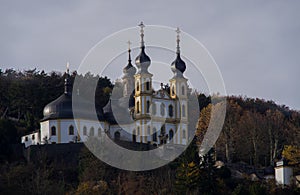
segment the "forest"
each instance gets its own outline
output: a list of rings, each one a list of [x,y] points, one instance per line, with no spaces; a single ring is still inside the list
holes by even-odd
[[[295,174],[299,174],[300,166],[300,112],[283,105],[278,105],[271,100],[267,100],[240,96],[226,96],[226,116],[222,131],[214,147],[204,156],[199,157],[198,149],[211,118],[212,111],[218,109],[223,102],[211,103],[211,97],[201,93],[198,94],[200,114],[195,132],[196,136],[186,151],[172,163],[158,169],[144,172],[132,172],[119,170],[103,163],[86,150],[82,150],[79,155],[79,162],[77,167],[60,166],[48,159],[46,154],[36,158],[42,158],[36,163],[28,162],[24,159],[15,159],[11,154],[14,146],[20,144],[20,137],[32,131],[39,129],[39,121],[43,116],[43,107],[63,93],[65,73],[53,72],[48,73],[36,70],[17,71],[12,69],[8,69],[0,71],[0,194],[7,194],[106,194],[232,194],[276,194],[280,193],[293,194],[300,193],[299,189],[293,186],[286,188],[277,187],[273,181],[253,181],[246,176],[242,179],[232,177],[229,165],[241,163],[251,166],[255,169],[262,169],[269,166],[274,166],[275,162],[283,156],[289,160],[290,165],[295,166]],[[103,107],[107,102],[114,86],[108,77],[101,77],[87,73],[81,76],[74,71],[71,75],[71,82],[77,76],[83,79],[91,79],[97,81],[97,89],[95,94],[97,107]],[[214,166],[217,160],[226,164],[221,169]]]

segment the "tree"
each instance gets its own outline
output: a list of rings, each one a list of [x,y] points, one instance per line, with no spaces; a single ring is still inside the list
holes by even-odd
[[[288,162],[288,164],[295,167],[295,172],[299,172],[300,168],[300,148],[296,146],[290,145],[285,145],[283,151],[282,150],[282,155]]]
[[[239,122],[239,126],[240,130],[238,135],[239,137],[244,136],[245,139],[246,137],[246,141],[244,138],[245,143],[241,143],[240,147],[241,147],[242,150],[249,147],[246,145],[249,144],[252,146],[250,152],[251,150],[253,162],[250,163],[256,165],[258,164],[258,159],[260,152],[260,148],[264,148],[264,140],[266,136],[265,136],[263,115],[257,112],[249,111],[245,111],[241,118]]]
[[[268,133],[269,141],[270,164],[272,163],[276,156],[279,148],[279,142],[283,135],[282,135],[284,127],[284,116],[280,111],[276,110],[272,110],[268,109],[266,113],[266,124]]]
[[[224,136],[225,140],[225,154],[226,160],[229,164],[232,160],[231,155],[234,152],[230,150],[233,146],[233,138],[232,136],[236,130],[237,126],[237,122],[238,120],[239,122],[242,110],[242,109],[237,103],[232,100],[228,100],[230,101],[227,101],[226,112],[226,116],[224,124],[222,131],[222,135]]]

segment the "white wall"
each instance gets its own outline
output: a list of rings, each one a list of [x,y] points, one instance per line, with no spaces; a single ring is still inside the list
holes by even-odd
[[[291,180],[293,176],[293,171],[291,167],[287,167],[281,166],[279,167],[275,167],[275,175],[276,183],[280,185],[289,185],[291,184]]]
[[[25,147],[27,147],[31,145],[37,145],[41,143],[40,137],[40,133],[39,132],[36,132],[29,134],[21,137],[21,143],[24,143],[25,145]]]

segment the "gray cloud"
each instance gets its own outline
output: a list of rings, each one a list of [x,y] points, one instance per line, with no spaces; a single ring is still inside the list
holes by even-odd
[[[208,1],[142,1],[44,1],[9,1],[0,3],[0,24],[1,28],[0,45],[0,64],[2,69],[13,68],[22,70],[36,67],[40,70],[50,71],[55,70],[63,71],[65,62],[70,61],[73,67],[77,67],[89,49],[99,41],[112,33],[127,27],[134,26],[142,20],[147,24],[156,24],[176,27],[180,26],[183,30],[196,38],[205,45],[217,62],[223,75],[228,94],[243,95],[271,99],[280,104],[284,104],[295,109],[300,109],[299,73],[300,51],[300,22],[299,1]]]

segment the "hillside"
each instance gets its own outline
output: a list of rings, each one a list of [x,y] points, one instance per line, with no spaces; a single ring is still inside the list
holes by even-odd
[[[1,137],[0,144],[0,193],[8,194],[17,192],[27,194],[51,194],[55,193],[62,194],[66,193],[75,194],[178,194],[184,193],[189,194],[203,192],[214,194],[271,192],[275,194],[281,191],[272,184],[263,182],[257,183],[245,179],[242,186],[241,181],[231,177],[230,171],[226,166],[220,169],[213,166],[216,160],[220,160],[229,165],[243,163],[259,170],[273,164],[281,156],[284,146],[291,145],[296,148],[300,148],[300,113],[285,106],[275,104],[273,101],[260,99],[233,96],[227,97],[225,124],[213,150],[202,159],[198,157],[198,146],[201,142],[210,120],[211,109],[218,108],[220,103],[211,104],[210,97],[203,94],[198,94],[199,106],[201,112],[198,122],[195,139],[188,149],[178,159],[164,167],[155,170],[144,172],[129,172],[116,169],[101,162],[85,149],[75,154],[79,158],[70,166],[66,164],[60,164],[56,158],[45,155],[36,155],[37,161],[28,163],[24,158],[14,156],[14,150],[19,143],[22,135],[39,128],[39,121],[43,116],[43,110],[44,106],[59,96],[63,91],[64,74],[53,72],[48,74],[43,71],[31,70],[20,72],[10,69],[0,73],[0,133]],[[99,79],[96,94],[97,98],[96,106],[101,107],[106,104],[113,86],[109,79],[88,74],[79,76],[75,71],[71,77],[73,81],[76,75],[83,79]],[[300,158],[294,159],[294,165],[299,167]],[[291,188],[290,191],[296,190]]]

